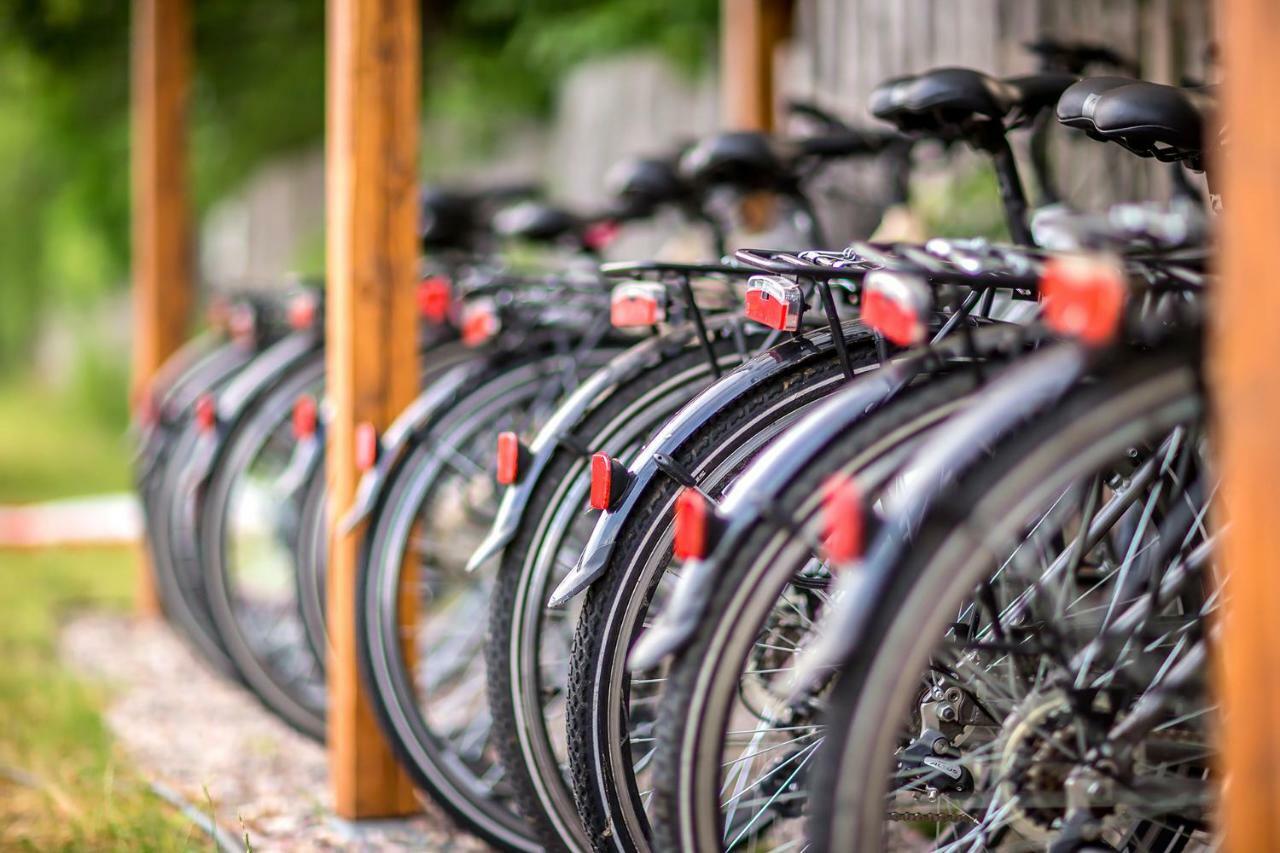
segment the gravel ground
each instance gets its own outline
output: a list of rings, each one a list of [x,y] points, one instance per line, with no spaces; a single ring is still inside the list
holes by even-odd
[[[141,771],[164,792],[172,792],[207,817],[212,811],[221,827],[242,846],[246,832],[253,850],[414,850],[469,851],[488,848],[452,826],[447,816],[429,806],[423,816],[403,821],[379,822],[357,828],[334,817],[330,812],[324,749],[282,724],[243,689],[226,683],[205,669],[180,640],[162,623],[138,623],[124,618],[90,614],[72,620],[62,632],[62,653],[72,668],[112,686],[115,691],[106,716],[111,729]]]

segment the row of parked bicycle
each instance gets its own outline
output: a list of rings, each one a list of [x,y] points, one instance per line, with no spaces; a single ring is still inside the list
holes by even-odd
[[[1201,344],[1208,207],[1191,172],[1202,172],[1212,92],[1082,73],[1124,63],[1108,50],[1043,41],[1032,46],[1046,70],[1008,80],[953,67],[887,81],[868,104],[886,130],[853,129],[811,105],[797,108],[819,127],[803,137],[718,133],[669,158],[632,160],[618,167],[606,211],[581,217],[526,198],[527,189],[423,193],[419,396],[386,431],[358,428],[356,455],[363,472],[354,506],[326,506],[323,305],[318,292],[302,292],[286,307],[268,296],[233,296],[209,332],[174,356],[141,406],[138,480],[166,614],[207,660],[304,733],[324,737],[328,516],[361,538],[356,618],[361,671],[383,732],[417,786],[492,845],[516,850],[922,849],[1182,850],[1214,846],[1214,700],[1206,674],[1221,576],[1209,514],[1217,483],[1207,452]],[[993,162],[1012,240],[856,241],[827,250],[810,197],[829,162],[856,158],[895,177],[883,205],[904,203],[914,139],[966,143]],[[1062,125],[1171,164],[1175,201],[1080,214],[1058,204],[1045,135]],[[809,242],[803,249],[740,249],[706,263],[600,263],[595,251],[617,226],[675,211],[723,252],[737,200],[763,192]],[[1032,214],[1008,137],[1028,128],[1040,202]]]

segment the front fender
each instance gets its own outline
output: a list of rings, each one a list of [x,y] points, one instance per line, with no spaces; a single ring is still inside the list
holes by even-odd
[[[275,380],[293,371],[301,363],[322,353],[323,338],[311,331],[289,334],[251,360],[217,395],[216,404],[217,417],[216,442],[205,441],[215,445],[214,452],[199,455],[190,462],[187,473],[192,488],[204,486],[212,471],[215,460],[219,457],[222,438],[231,431],[252,400],[269,388]]]
[[[789,339],[756,356],[706,389],[687,404],[647,443],[630,467],[631,481],[617,510],[602,513],[577,563],[553,593],[548,603],[550,607],[560,607],[587,588],[602,575],[624,525],[650,483],[660,474],[659,459],[672,455],[719,413],[756,387],[782,372],[833,349],[832,338],[827,330]],[[866,328],[857,320],[844,323],[845,335]]]
[[[985,457],[991,448],[1029,420],[1056,403],[1082,379],[1089,364],[1088,351],[1072,341],[1041,349],[1010,367],[973,395],[965,409],[927,439],[882,495],[884,519],[864,558],[841,571],[833,589],[832,602],[819,623],[816,642],[800,655],[795,678],[796,692],[812,686],[823,672],[849,661],[862,643],[864,634],[903,554],[930,508],[959,477]]]
[[[668,601],[651,627],[642,634],[630,655],[628,665],[633,672],[651,668],[688,645],[701,622],[717,585],[724,560],[767,514],[768,504],[810,463],[814,455],[867,414],[884,404],[909,383],[926,360],[918,356],[904,359],[856,380],[852,385],[822,403],[786,431],[746,469],[720,505],[719,512],[727,525],[714,552],[704,560],[687,562]]]
[[[487,359],[480,359],[455,365],[436,379],[403,410],[379,438],[379,450],[374,466],[363,474],[358,484],[352,506],[340,521],[340,529],[345,534],[349,533],[370,515],[377,504],[394,468],[409,446],[414,435],[431,423],[441,411],[451,405],[458,397],[472,386],[473,381],[487,371]]]
[[[530,444],[530,461],[520,482],[506,489],[489,532],[468,561],[466,571],[474,571],[502,552],[514,537],[532,496],[558,448],[591,413],[607,400],[613,389],[633,379],[696,342],[696,334],[692,326],[686,324],[655,338],[650,338],[627,349],[586,379],[557,409]],[[708,332],[715,334],[738,323],[737,317],[720,315],[707,321]]]
[[[163,447],[172,433],[189,413],[194,401],[201,393],[217,387],[254,357],[256,351],[233,341],[218,346],[208,353],[165,392],[158,408],[157,423],[140,430],[134,463],[137,469],[137,481],[144,482],[150,478],[163,458]]]

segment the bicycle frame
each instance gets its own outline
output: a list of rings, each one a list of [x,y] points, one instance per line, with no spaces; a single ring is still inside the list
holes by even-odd
[[[813,683],[818,672],[847,661],[856,652],[876,603],[886,590],[888,580],[923,517],[951,483],[984,458],[988,450],[1037,415],[1059,402],[1086,374],[1092,363],[1090,350],[1077,342],[1063,342],[1044,348],[1013,365],[972,395],[964,411],[956,415],[944,430],[937,431],[921,446],[885,492],[886,517],[863,558],[841,570],[831,595],[834,602],[823,621],[815,644],[801,656],[797,666],[796,691]]]
[[[560,607],[591,586],[603,573],[619,534],[648,484],[659,476],[664,476],[663,463],[723,410],[767,379],[836,348],[831,331],[823,330],[789,339],[758,355],[705,390],[679,411],[645,447],[629,468],[631,481],[617,509],[602,513],[578,562],[553,593],[548,603],[549,607]],[[850,320],[841,325],[845,336],[870,340],[871,331],[858,320]]]
[[[474,571],[486,562],[502,553],[515,535],[529,502],[558,447],[568,447],[586,457],[592,452],[572,433],[597,407],[607,400],[612,388],[636,378],[663,361],[671,352],[681,350],[697,342],[699,336],[692,324],[686,324],[657,337],[646,340],[625,351],[591,376],[561,404],[530,445],[530,459],[527,470],[518,483],[507,488],[489,533],[468,561],[467,571]],[[707,320],[708,331],[717,332],[741,323],[735,315],[720,315]]]

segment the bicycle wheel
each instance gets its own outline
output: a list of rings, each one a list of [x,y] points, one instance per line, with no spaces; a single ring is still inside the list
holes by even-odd
[[[647,848],[652,746],[657,704],[665,677],[663,671],[627,674],[626,655],[651,610],[660,607],[675,576],[669,573],[672,557],[672,509],[681,485],[671,478],[651,480],[628,517],[601,577],[588,589],[577,624],[572,648],[567,709],[569,748],[575,804],[596,849]],[[764,447],[809,406],[844,386],[846,379],[835,354],[825,350],[759,384],[710,421],[671,455],[713,497],[720,497],[735,477]],[[854,374],[878,368],[878,356],[872,337],[857,324],[845,329]],[[632,742],[645,746],[633,751]]]
[[[282,493],[283,479],[294,453],[292,415],[296,399],[303,394],[318,395],[324,383],[324,359],[314,358],[293,371],[241,416],[217,457],[202,499],[198,533],[205,593],[216,629],[250,689],[272,710],[296,729],[318,740],[324,738],[326,695],[322,660],[308,642],[298,594],[296,532],[299,509],[296,495]]]
[[[399,759],[416,783],[469,828],[492,843],[510,849],[539,849],[516,810],[491,743],[492,729],[486,701],[483,644],[493,571],[465,572],[465,563],[488,529],[496,504],[493,452],[497,434],[505,429],[524,433],[546,416],[567,385],[566,376],[595,369],[615,351],[601,350],[579,357],[551,356],[493,372],[425,430],[395,470],[365,540],[358,594],[357,624],[361,670],[375,697],[374,710]],[[404,625],[411,609],[415,628]]]
[[[590,487],[588,457],[560,444],[529,499],[529,506],[503,555],[490,608],[486,671],[497,748],[518,802],[544,844],[582,850],[589,847],[570,792],[564,709],[569,653],[577,607],[553,610],[545,606],[548,595],[582,551],[595,517],[583,511]],[[574,442],[592,451],[603,451],[624,462],[684,403],[714,379],[704,353],[692,342],[629,381],[615,386],[573,432]],[[747,356],[737,348],[745,341],[748,351],[768,336],[748,331],[740,343],[735,323],[712,323],[716,338],[713,345],[722,369],[729,370]]]
[[[1013,436],[984,464],[970,471],[928,515],[912,548],[893,570],[861,638],[866,653],[849,662],[832,693],[826,745],[817,760],[811,833],[815,849],[1041,849],[1055,844],[1141,850],[1185,850],[1213,846],[1208,824],[1218,781],[1210,774],[1213,706],[1205,675],[1209,619],[1216,605],[1205,513],[1213,482],[1203,459],[1204,400],[1194,366],[1185,354],[1137,355]]]
[[[654,779],[654,847],[661,850],[778,849],[802,843],[807,812],[806,769],[822,736],[820,695],[793,701],[788,692],[794,659],[817,622],[828,599],[831,573],[818,553],[823,535],[823,485],[834,474],[856,478],[863,498],[872,499],[924,437],[953,413],[980,381],[972,371],[953,367],[919,377],[912,386],[834,438],[827,446],[806,448],[813,455],[795,461],[794,475],[780,492],[755,496],[768,502],[771,518],[752,515],[752,531],[715,556],[719,569],[705,616],[687,646],[673,659],[659,711]]]

